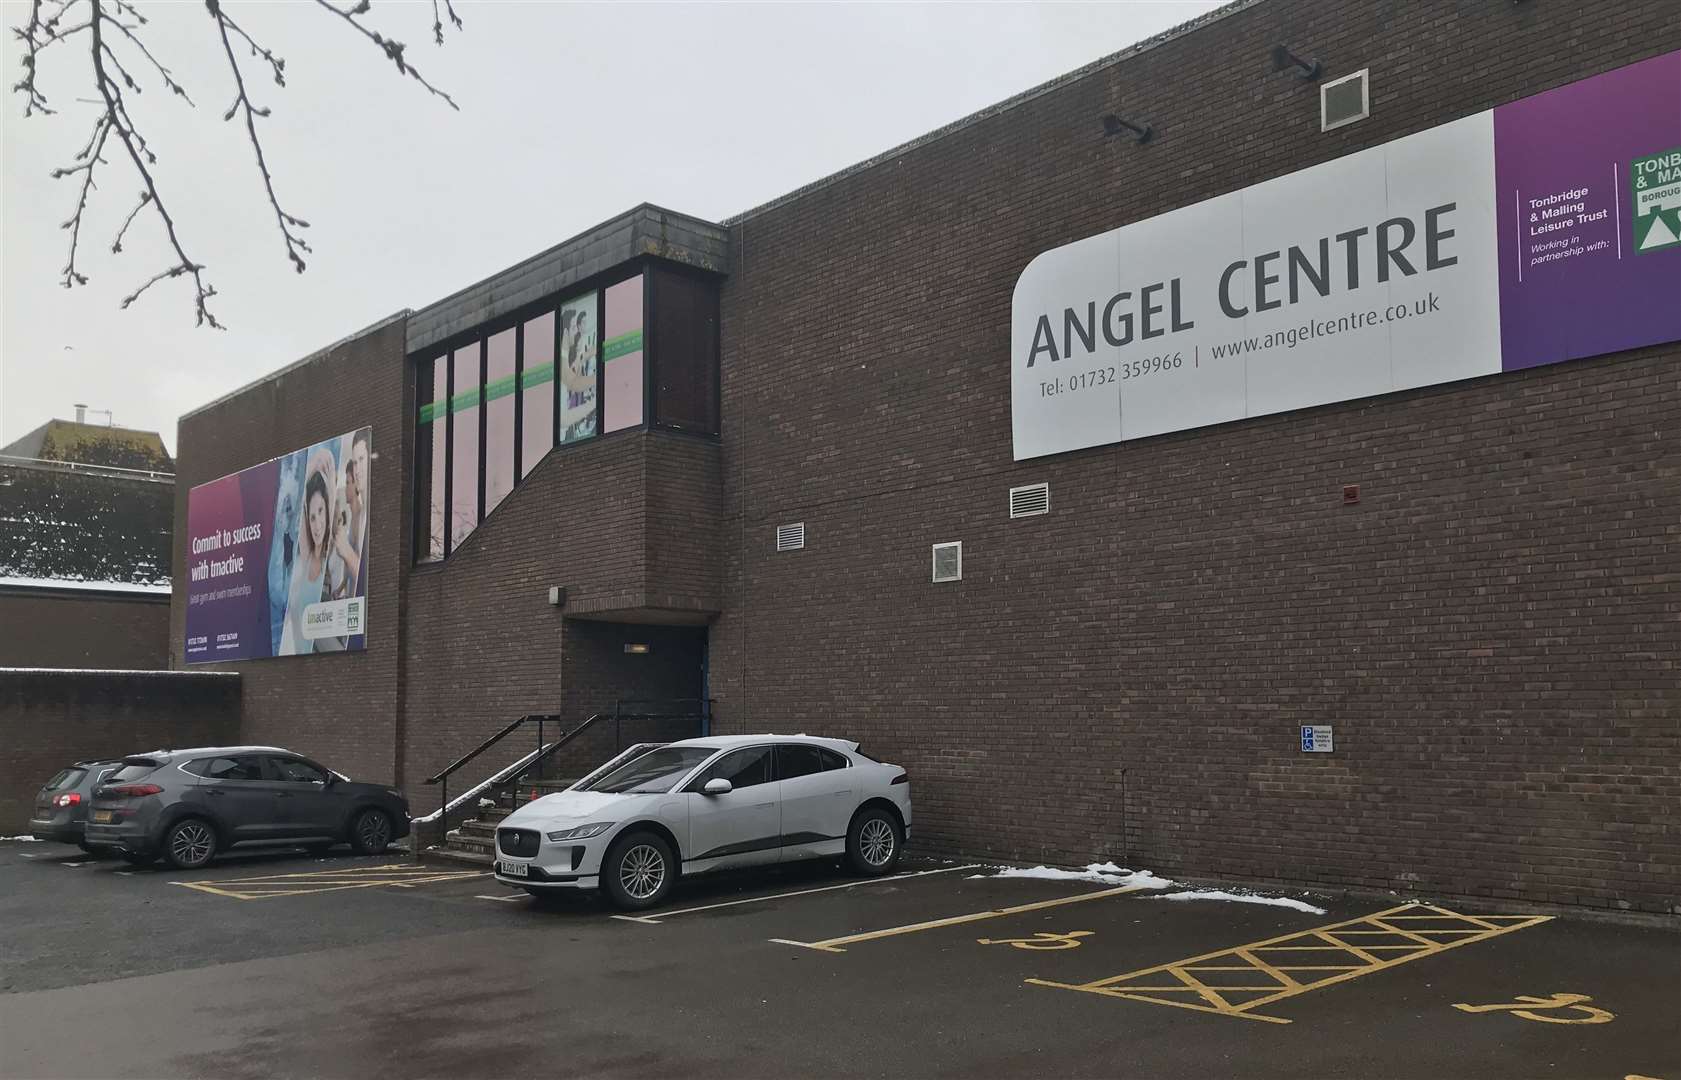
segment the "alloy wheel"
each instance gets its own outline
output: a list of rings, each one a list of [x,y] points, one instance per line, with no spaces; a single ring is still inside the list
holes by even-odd
[[[214,837],[208,827],[198,822],[188,822],[177,828],[171,838],[171,853],[174,860],[179,864],[187,866],[195,866],[209,860],[215,845]]]
[[[657,893],[664,883],[666,872],[665,859],[659,850],[648,844],[640,844],[627,851],[620,864],[619,876],[620,884],[626,894],[637,901],[645,900]]]
[[[363,815],[359,823],[358,836],[364,846],[375,851],[384,847],[389,841],[390,826],[383,814],[376,812],[370,812]]]
[[[859,847],[863,858],[870,866],[882,866],[891,858],[894,846],[894,835],[891,825],[884,819],[877,817],[865,822],[860,832]]]

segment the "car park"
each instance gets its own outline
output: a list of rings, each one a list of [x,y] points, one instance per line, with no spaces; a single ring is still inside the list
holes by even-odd
[[[180,870],[206,866],[218,853],[236,845],[287,844],[322,850],[347,842],[360,854],[377,854],[410,831],[407,803],[400,791],[377,784],[356,783],[300,755],[275,747],[237,746],[156,751],[125,758],[94,792],[85,832],[86,843],[114,847],[127,860],[140,865],[161,857]]]
[[[615,905],[628,910],[646,909],[663,901],[680,877],[724,869],[809,859],[844,857],[855,871],[869,875],[887,874],[897,865],[913,821],[907,771],[861,754],[855,741],[804,736],[750,735],[687,740],[658,746],[560,792],[530,802],[507,817],[497,831],[496,878],[540,897],[564,890],[601,889]]]
[[[121,760],[80,761],[59,771],[38,791],[29,825],[31,834],[42,840],[76,845],[89,852],[99,850],[85,839],[85,827],[94,791],[107,777],[121,766]]]

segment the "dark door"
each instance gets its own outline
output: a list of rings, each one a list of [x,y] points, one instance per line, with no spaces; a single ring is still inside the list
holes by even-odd
[[[274,838],[285,835],[280,784],[267,778],[261,754],[211,758],[203,767],[196,793],[227,831],[229,839],[236,841]]]
[[[329,783],[329,774],[323,767],[303,759],[285,755],[271,755],[269,761],[275,778],[280,787],[282,819],[289,836],[336,836],[344,825],[341,801]]]

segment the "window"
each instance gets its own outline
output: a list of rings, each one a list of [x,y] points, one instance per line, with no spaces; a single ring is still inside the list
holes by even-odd
[[[772,778],[772,747],[764,746],[738,750],[724,756],[706,770],[691,786],[692,790],[699,791],[712,779],[724,779],[730,781],[733,788],[743,788],[768,783]]]
[[[559,443],[566,444],[596,435],[598,427],[597,377],[598,349],[596,322],[598,298],[592,293],[562,305],[558,312],[559,338],[557,361],[560,379],[560,420]]]
[[[522,367],[520,376],[522,419],[520,476],[522,480],[553,446],[555,439],[554,351],[555,339],[555,313],[547,312],[524,323],[521,331]]]
[[[654,387],[653,392],[653,422],[663,427],[706,434],[718,433],[718,291],[713,281],[660,269],[649,275],[654,286],[649,305],[652,321]]]
[[[454,350],[451,361],[453,381],[450,402],[450,499],[451,517],[449,549],[454,550],[473,530],[479,522],[479,478],[478,471],[482,385],[480,342]]]
[[[191,761],[180,766],[181,770],[192,775],[203,777],[214,760],[210,758],[204,758]]]
[[[235,757],[222,757],[211,759],[201,775],[208,779],[226,781],[259,781],[265,779],[259,756],[242,756]]]
[[[642,424],[644,387],[643,360],[643,277],[639,275],[605,289],[605,310],[603,334],[604,392],[606,403],[603,431],[610,432]]]
[[[271,757],[270,760],[274,767],[279,780],[287,782],[325,783],[327,776],[325,771],[308,762],[293,758]]]
[[[416,547],[419,561],[438,561],[445,555],[448,395],[449,364],[446,356],[422,362],[417,372],[417,395],[421,403],[416,428],[416,474],[419,479],[416,503],[417,538]]]
[[[850,767],[850,762],[841,754],[825,748],[818,748],[818,753],[822,762],[824,771],[828,771]]]
[[[86,775],[85,770],[77,769],[63,769],[53,776],[46,785],[46,790],[56,791],[75,787]]]
[[[660,748],[640,756],[612,771],[589,785],[587,790],[606,793],[627,793],[632,791],[654,793],[668,792],[686,775],[716,752],[717,747],[699,746]]]
[[[120,783],[140,779],[154,772],[160,767],[160,763],[153,761],[147,761],[139,763],[126,763],[109,778],[108,783]]]
[[[486,366],[484,392],[485,453],[484,470],[484,513],[489,514],[513,488],[515,482],[514,463],[514,446],[516,391],[516,328],[510,328],[490,337],[486,344]]]
[[[776,749],[776,775],[779,780],[788,780],[818,773],[824,771],[824,765],[818,747],[807,744],[779,744]]]

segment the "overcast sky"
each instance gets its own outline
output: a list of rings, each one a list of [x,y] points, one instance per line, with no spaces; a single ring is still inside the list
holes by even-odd
[[[405,307],[420,307],[646,200],[713,221],[735,214],[1216,7],[1208,2],[977,4],[571,4],[555,2],[456,3],[467,27],[432,45],[430,3],[375,0],[370,23],[403,42],[425,76],[457,98],[459,113],[400,76],[369,42],[313,3],[284,0],[227,5],[252,36],[286,59],[287,87],[279,88],[242,52],[252,96],[274,114],[258,126],[283,207],[311,223],[309,269],[299,276],[287,262],[241,122],[220,119],[234,92],[213,23],[200,2],[141,0],[150,50],[184,83],[197,108],[169,96],[141,59],[129,67],[147,86],[131,112],[159,154],[158,181],[189,254],[207,266],[224,332],[194,328],[191,285],[179,280],[158,284],[125,313],[119,300],[170,262],[156,217],[143,213],[117,256],[109,243],[141,188],[120,150],[108,150],[85,222],[79,266],[90,284],[67,291],[59,285],[77,182],[48,176],[82,146],[95,115],[84,34],[42,56],[40,80],[58,114],[24,119],[22,95],[6,93],[0,130],[3,171],[0,445],[83,401],[127,426],[160,430],[173,450],[177,416]],[[7,30],[3,86],[17,82],[21,52]],[[6,28],[28,20],[25,0],[0,0]]]

